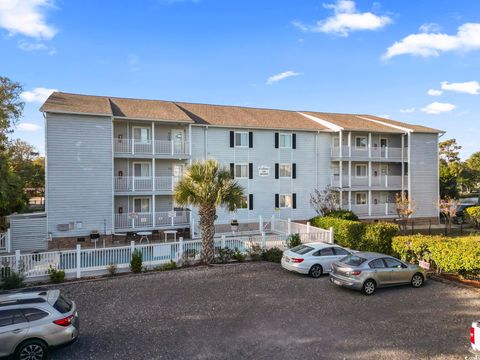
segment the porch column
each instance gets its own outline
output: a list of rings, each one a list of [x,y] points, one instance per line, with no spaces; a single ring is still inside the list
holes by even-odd
[[[368,215],[371,216],[372,212],[372,206],[371,208],[372,198],[372,192],[370,189],[368,192]]]
[[[372,157],[372,153],[371,149],[372,150],[371,146],[372,140],[372,135],[370,132],[368,135],[368,157],[370,158]]]
[[[351,173],[352,169],[351,164],[352,166],[352,163],[350,159],[348,162],[348,185],[350,189],[352,186],[352,177]]]
[[[342,158],[343,154],[343,133],[340,129],[339,134],[339,157]]]
[[[151,128],[152,133],[151,137],[152,147],[152,155],[156,154],[155,153],[155,124],[152,120],[152,130]]]
[[[343,209],[343,193],[341,189],[340,188],[339,195],[339,201],[340,209]]]
[[[351,131],[349,132],[348,133],[348,155],[350,158],[352,154],[351,143],[351,135],[352,135]]]
[[[352,203],[351,194],[352,196],[350,189],[348,192],[348,210],[351,211],[352,209]]]
[[[156,212],[155,205],[156,205],[155,202],[156,198],[155,195],[152,195],[152,223],[154,228],[156,225],[156,219],[155,210]]]
[[[407,170],[408,168],[407,186],[408,196],[411,201],[411,155],[411,133],[409,132],[407,133],[408,139],[407,137],[408,142],[407,159]],[[409,209],[411,209],[411,203],[409,203]]]
[[[371,187],[372,185],[372,163],[370,160],[368,163],[368,186]]]
[[[156,187],[155,183],[156,177],[155,160],[155,158],[152,158],[152,176],[151,174],[152,182],[152,191],[154,191],[155,193]]]
[[[343,163],[341,159],[339,162],[339,187],[342,188],[343,186]]]

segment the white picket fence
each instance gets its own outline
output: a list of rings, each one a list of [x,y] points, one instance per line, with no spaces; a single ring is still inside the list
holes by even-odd
[[[67,278],[79,278],[86,275],[98,275],[106,273],[110,264],[115,264],[118,269],[129,269],[131,255],[136,249],[142,252],[143,260],[143,265],[150,268],[173,261],[178,262],[187,258],[194,261],[200,259],[201,247],[201,239],[184,241],[181,237],[177,242],[142,244],[131,242],[130,246],[98,248],[83,248],[79,245],[73,250],[58,251],[23,254],[18,250],[12,255],[0,256],[0,270],[5,271],[5,268],[10,268],[23,273],[26,279],[31,281],[48,279],[48,270],[52,268],[64,270]],[[287,247],[288,234],[267,234],[263,233],[259,235],[231,237],[223,236],[215,239],[215,245],[216,251],[221,248],[237,249],[246,254],[256,245],[264,249],[277,247],[283,250]],[[308,232],[299,232],[302,242],[333,242],[333,232],[329,231],[312,231],[311,227]],[[307,230],[301,226],[300,230]]]

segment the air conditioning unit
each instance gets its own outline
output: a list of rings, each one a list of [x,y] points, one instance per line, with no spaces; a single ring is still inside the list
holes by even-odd
[[[70,224],[66,223],[68,224],[58,224],[57,226],[57,230],[60,231],[68,231],[70,227]]]

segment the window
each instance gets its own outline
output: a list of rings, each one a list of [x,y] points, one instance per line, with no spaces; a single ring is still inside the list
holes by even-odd
[[[138,213],[146,213],[150,212],[150,198],[134,198],[134,211]]]
[[[376,260],[372,260],[369,264],[369,267],[373,269],[385,268],[386,267],[382,259],[374,259]]]
[[[279,167],[279,172],[280,178],[291,178],[292,176],[292,165],[290,164],[280,164]]]
[[[55,309],[61,313],[65,313],[69,312],[72,308],[72,302],[63,296],[61,294],[53,306]]]
[[[148,144],[150,141],[150,128],[144,127],[146,128],[140,127],[134,127],[133,130],[135,143]]]
[[[279,197],[279,202],[280,208],[291,208],[292,206],[292,195],[288,194],[281,194]]]
[[[133,164],[134,168],[134,176],[137,177],[150,177],[150,168],[151,164],[149,163],[135,163]]]
[[[367,147],[368,141],[366,136],[356,136],[355,139],[355,145],[357,149],[366,149]]]
[[[249,168],[248,164],[236,164],[235,167],[235,178],[248,178],[248,172]]]
[[[355,165],[355,175],[357,178],[362,177],[367,177],[367,165],[365,164],[359,164]]]
[[[356,204],[359,205],[366,205],[367,203],[367,193],[363,192],[359,193],[356,193]]]
[[[340,247],[333,247],[333,249],[335,253],[335,255],[339,256],[344,255],[344,256],[349,255],[350,255],[350,252]]]
[[[23,314],[28,321],[30,322],[34,321],[39,320],[49,315],[48,314],[48,313],[39,309],[32,308],[28,308],[26,309],[22,309]]]
[[[302,255],[306,254],[314,249],[314,248],[311,247],[306,245],[299,245],[289,250],[291,251],[298,254]]]
[[[321,256],[333,256],[334,254],[332,247],[327,247],[329,248],[325,248],[318,251],[318,255]]]
[[[279,137],[279,142],[280,148],[291,148],[292,146],[292,135],[290,134],[280,134]]]
[[[0,327],[4,327],[15,324],[23,323],[27,322],[20,310],[3,310],[5,311],[0,311]]]
[[[364,261],[365,263],[366,259],[355,255],[349,255],[339,261],[343,263],[345,263],[343,264],[354,266],[360,266]]]
[[[391,258],[385,258],[382,260],[384,260],[388,268],[399,268],[397,269],[403,268],[406,266],[399,261],[395,259]]]
[[[248,197],[246,196],[242,196],[241,202],[239,207],[237,208],[240,209],[247,209],[248,207]]]
[[[235,146],[238,147],[247,147],[248,145],[248,132],[235,132]]]

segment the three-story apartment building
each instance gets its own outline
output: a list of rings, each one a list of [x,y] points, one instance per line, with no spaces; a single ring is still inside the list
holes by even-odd
[[[51,95],[41,109],[45,116],[47,169],[46,174],[46,204],[48,232],[52,238],[76,238],[88,235],[94,230],[108,234],[132,231],[189,227],[197,215],[195,209],[176,206],[172,191],[192,161],[214,158],[230,169],[233,177],[244,187],[246,196],[241,207],[234,216],[241,221],[268,218],[274,214],[282,218],[307,219],[316,215],[309,202],[312,191],[330,186],[338,190],[342,207],[353,211],[365,219],[395,218],[394,197],[397,192],[407,192],[416,204],[415,218],[438,218],[435,204],[438,200],[438,130],[368,115],[338,114],[279,110],[81,95],[56,92]],[[228,223],[233,215],[221,209],[218,214],[218,223]]]

